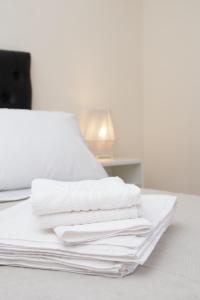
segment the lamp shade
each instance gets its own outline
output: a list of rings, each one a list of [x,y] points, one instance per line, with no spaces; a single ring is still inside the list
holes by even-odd
[[[86,132],[86,140],[90,141],[99,140],[110,140],[114,141],[115,137],[115,135],[112,121],[110,112],[105,110],[95,110],[89,113],[88,124]]]
[[[91,149],[97,157],[112,157],[112,147],[115,139],[115,135],[114,128],[110,112],[109,110],[94,110],[89,113],[89,114],[86,131],[85,136],[85,137],[89,144]]]

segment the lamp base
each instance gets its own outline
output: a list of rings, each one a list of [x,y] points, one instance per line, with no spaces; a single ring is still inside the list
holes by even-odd
[[[96,141],[88,141],[89,147],[90,149],[97,158],[100,159],[113,158],[113,146],[114,142],[110,140],[104,141],[94,140]]]

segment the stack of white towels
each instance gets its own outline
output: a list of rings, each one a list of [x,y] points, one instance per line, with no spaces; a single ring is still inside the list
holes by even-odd
[[[141,195],[140,189],[132,184],[126,184],[119,177],[109,177],[104,179],[75,182],[61,182],[44,179],[35,179],[32,184],[31,198],[13,207],[0,212],[0,265],[6,265],[38,268],[114,277],[121,277],[132,273],[138,265],[144,264],[163,234],[170,224],[174,213],[176,197],[168,195]]]

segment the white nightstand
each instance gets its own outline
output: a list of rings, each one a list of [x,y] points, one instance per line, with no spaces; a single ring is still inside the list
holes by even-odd
[[[111,159],[98,159],[98,160],[103,166],[109,175],[110,176],[118,176],[122,178],[126,183],[132,183],[140,187],[143,187],[143,165],[141,160],[139,159],[118,158],[115,158]]]

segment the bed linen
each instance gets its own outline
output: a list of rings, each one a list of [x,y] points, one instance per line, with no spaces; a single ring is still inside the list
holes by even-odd
[[[0,191],[0,202],[14,201],[23,200],[29,198],[31,193],[31,189],[17,189],[19,190],[14,190]]]
[[[184,195],[178,195],[179,199],[179,203],[174,222],[162,238],[154,251],[148,260],[143,266],[138,268],[136,273],[130,276],[118,280],[106,278],[94,277],[62,272],[18,268],[0,267],[0,300],[42,299],[55,300],[78,299],[110,299],[108,300],[129,299],[149,300],[158,299],[192,299],[196,300],[200,299],[200,261],[199,250],[200,246],[199,233],[199,222],[200,200],[200,196]],[[0,208],[3,208],[12,204],[1,203]]]
[[[97,275],[102,275],[102,267],[101,262],[103,259],[103,265],[107,264],[107,271],[103,270],[104,276],[121,277],[126,276],[135,269],[136,265],[143,264],[153,250],[155,246],[164,232],[170,224],[174,212],[174,208],[176,201],[176,197],[161,195],[145,195],[141,197],[142,204],[140,210],[141,215],[145,218],[149,219],[153,225],[152,230],[144,236],[136,236],[136,244],[134,244],[134,235],[132,243],[126,241],[126,236],[113,237],[121,242],[120,246],[112,243],[112,241],[105,241],[104,244],[82,244],[71,247],[63,244],[52,231],[44,231],[39,228],[32,210],[30,199],[0,213],[0,264],[19,265],[26,266],[30,265],[41,268],[46,265],[48,269],[53,269],[52,264],[56,264],[56,270],[59,270],[59,265],[61,270],[70,268],[75,272],[80,271]]]
[[[97,162],[97,160],[88,148],[82,136],[74,114],[62,112],[44,111],[39,111],[20,109],[0,109],[0,191],[17,189],[30,188],[32,180],[36,178],[46,178],[67,181],[74,181],[88,179],[98,179],[108,177],[101,164]]]

